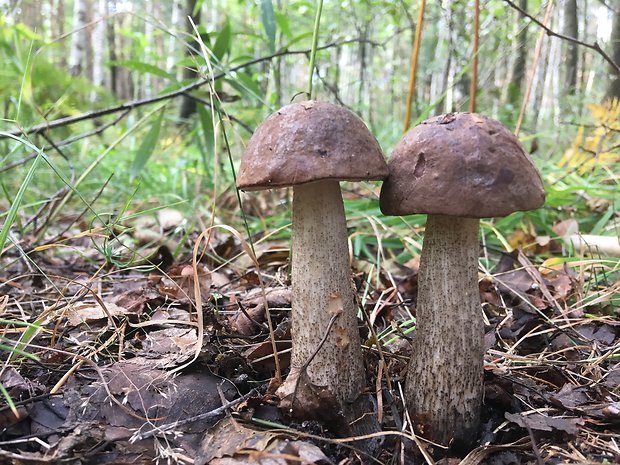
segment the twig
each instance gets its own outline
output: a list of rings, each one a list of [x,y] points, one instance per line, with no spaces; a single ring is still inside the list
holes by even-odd
[[[242,121],[235,117],[227,113],[225,113],[226,118],[236,123],[244,129],[251,134],[254,132],[254,129]],[[212,107],[211,103],[205,99],[191,94],[192,93],[185,93],[184,96],[202,104],[209,108],[213,108]]]
[[[315,350],[299,369],[298,374],[300,375],[306,371],[312,361],[316,356],[329,337],[332,328],[335,322],[340,315],[340,312],[334,314],[331,318],[326,329],[324,334],[321,340],[317,346]],[[298,375],[295,380],[295,386],[294,386],[291,404],[291,409],[293,409],[301,379]]]
[[[268,325],[259,322],[251,316],[240,302],[237,302],[238,309],[241,311],[244,316],[250,320],[253,324],[262,329],[266,331],[270,331]]]
[[[425,0],[420,0],[418,17],[412,49],[410,70],[408,90],[406,105],[406,112],[404,120],[404,133],[409,129],[411,116],[411,109],[415,87],[417,66],[424,18],[425,4]]]
[[[526,109],[531,93],[532,87],[541,53],[543,37],[545,37],[542,30],[536,42],[536,47],[534,53],[534,57],[528,80],[525,94],[523,98],[514,134],[518,137],[523,121]],[[546,28],[546,24],[549,22],[552,9],[554,4],[554,0],[548,0],[547,6],[542,26]],[[525,15],[528,13],[521,12]]]
[[[70,137],[61,141],[56,144],[57,147],[65,146],[82,139],[95,135],[103,133],[108,128],[114,125],[124,118],[128,114],[130,110],[125,110],[113,120],[90,131]],[[0,174],[15,167],[20,166],[35,158],[38,154],[38,152],[34,152],[24,158],[0,167]],[[53,147],[49,146],[42,147],[43,152],[49,151]],[[0,134],[0,138],[2,138],[3,134]]]
[[[20,129],[9,132],[0,132],[0,140],[5,139],[11,136],[16,136],[24,134],[33,135],[49,129],[53,129],[77,123],[86,120],[97,118],[122,111],[128,111],[146,105],[178,97],[198,88],[208,83],[225,77],[232,73],[256,64],[271,60],[278,57],[290,55],[309,54],[311,49],[291,51],[287,50],[282,50],[273,54],[246,62],[215,75],[211,78],[203,78],[176,90],[163,94],[151,97],[129,101],[119,105],[103,109],[88,111],[79,115],[62,118],[37,125],[27,129]],[[348,44],[361,42],[363,39],[352,39],[348,40],[335,41],[317,48],[317,50],[323,50]]]
[[[46,228],[47,224],[47,221],[40,226],[36,226],[36,222],[45,209],[51,212],[53,212],[56,202],[60,200],[70,189],[69,185],[65,185],[55,193],[50,196],[50,200],[44,203],[41,207],[23,226],[24,228],[32,223],[35,223],[35,227],[34,234],[38,236],[42,230]],[[71,176],[69,180],[70,186],[75,182],[75,170],[72,162],[56,143],[46,134],[42,133],[41,135],[60,156],[66,161],[71,173]]]
[[[340,313],[335,313],[330,320],[323,336],[312,355],[307,359],[302,367],[303,370],[307,369],[310,364],[325,343],[336,320],[340,315]]]
[[[532,450],[536,458],[536,461],[538,465],[544,465],[545,462],[543,460],[541,456],[540,451],[537,445],[536,440],[536,439],[531,428],[527,422],[528,421],[523,421],[524,425],[530,437]]]
[[[252,391],[213,410],[188,418],[159,426],[140,434],[140,430],[136,431],[129,440],[130,443],[134,443],[165,432],[177,427],[187,424],[207,419],[214,418],[225,413],[226,410],[244,401],[253,396],[258,394],[258,390],[254,389]]]
[[[112,173],[106,180],[94,196],[92,201],[68,224],[59,232],[52,238],[47,240],[45,244],[53,244],[61,239],[64,234],[67,233],[72,226],[81,220],[81,219],[87,212],[91,210],[92,206],[95,202],[100,197],[112,178],[114,174]]]
[[[614,61],[595,41],[593,44],[587,43],[577,39],[554,31],[545,24],[534,17],[510,0],[504,0],[509,6],[518,11],[523,15],[527,17],[536,24],[545,30],[549,36],[554,36],[559,38],[593,50],[598,53],[614,68],[617,73],[620,73],[620,65],[614,62]]]

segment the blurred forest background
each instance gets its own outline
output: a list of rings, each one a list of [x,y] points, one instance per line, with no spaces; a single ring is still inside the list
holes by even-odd
[[[30,247],[62,236],[69,226],[53,231],[59,220],[84,223],[74,233],[90,226],[107,227],[170,205],[184,210],[190,229],[220,222],[242,229],[241,199],[234,187],[234,174],[250,134],[266,116],[287,103],[304,99],[311,74],[316,98],[348,106],[367,123],[388,156],[403,133],[413,46],[422,1],[353,1],[325,2],[318,32],[318,49],[312,74],[308,68],[317,3],[309,1],[240,0],[135,1],[93,0],[10,1],[0,2],[0,94],[3,98],[0,144],[1,221],[0,250],[10,241],[26,240]],[[484,0],[480,5],[476,111],[498,119],[517,134],[542,171],[547,191],[546,208],[498,220],[491,229],[493,242],[507,249],[528,245],[536,252],[538,237],[558,237],[578,232],[616,236],[620,106],[620,0]],[[426,3],[412,106],[412,124],[434,114],[469,110],[474,53],[474,1],[444,0]],[[288,237],[290,218],[286,192],[243,197],[249,219],[247,233]],[[376,201],[376,184],[365,183],[362,194],[351,193],[346,204],[352,227],[360,227],[359,216],[380,216]],[[423,225],[424,217],[418,214],[405,225],[398,219],[382,218],[380,224],[397,227],[388,236],[406,234],[411,225]],[[399,263],[417,256],[422,236],[416,236],[417,246],[392,242]],[[361,233],[354,239],[354,252],[374,256],[374,235]],[[127,253],[126,243],[104,253]],[[574,222],[570,228],[553,226],[567,219]]]
[[[65,156],[77,165],[69,171],[56,167],[67,176],[78,175],[79,161],[100,154],[96,176],[106,180],[110,176],[129,193],[132,179],[141,171],[142,183],[136,195],[173,194],[187,201],[200,194],[188,186],[213,180],[213,150],[223,151],[210,109],[217,106],[230,124],[228,142],[235,164],[251,131],[269,113],[300,96],[307,88],[308,61],[316,4],[309,1],[238,1],[234,0],[140,1],[90,0],[8,1],[0,2],[3,118],[2,129],[16,135],[40,124],[39,131],[29,131],[36,147],[48,146],[95,129],[99,136],[81,144],[68,144]],[[588,104],[600,104],[608,97],[620,97],[620,76],[616,65],[620,62],[620,0],[559,0],[550,7],[547,25],[555,33],[539,39],[541,29],[531,18],[544,23],[548,3],[534,0],[486,0],[481,5],[477,110],[514,128],[529,84],[532,90],[525,104],[521,139],[539,160],[558,159],[574,145],[581,124],[593,124],[596,117],[618,116],[588,108]],[[313,77],[318,98],[351,107],[365,120],[388,154],[402,134],[412,46],[419,6],[417,1],[349,1],[325,2],[319,36],[319,45]],[[413,121],[449,111],[468,110],[473,52],[473,1],[443,0],[426,5],[413,108]],[[109,108],[101,117],[42,131],[47,122]],[[3,178],[18,158],[13,147],[2,154]],[[102,147],[120,136],[121,140],[101,155]],[[58,173],[44,181],[63,185]],[[220,162],[226,180],[230,178],[229,166]],[[179,89],[195,83],[194,89],[179,94]],[[203,79],[216,76],[212,89]],[[141,146],[146,134],[149,144]],[[124,108],[110,108],[128,102]],[[575,40],[562,40],[558,34]]]
[[[33,214],[71,179],[80,181],[73,188],[88,198],[113,196],[122,206],[130,198],[146,200],[155,195],[163,203],[200,200],[221,169],[222,179],[215,195],[232,189],[231,165],[222,161],[226,152],[212,108],[221,110],[229,132],[226,140],[233,165],[237,164],[250,133],[266,115],[303,94],[308,85],[308,61],[316,4],[309,1],[238,1],[234,0],[142,1],[87,0],[6,1],[0,2],[2,129],[16,136],[27,133],[33,146],[46,149],[57,164],[38,167],[36,184],[41,198],[34,191],[25,193]],[[593,135],[593,126],[618,117],[617,108],[587,107],[620,95],[620,77],[617,65],[620,61],[620,0],[560,0],[552,3],[546,25],[555,34],[541,35],[541,27],[533,21],[544,22],[548,3],[534,0],[486,0],[481,4],[477,111],[502,121],[511,129],[516,126],[522,103],[525,111],[520,138],[541,165],[550,160],[572,168],[609,158],[609,136]],[[419,6],[417,1],[357,1],[325,2],[319,34],[319,45],[313,77],[317,98],[339,103],[355,111],[366,121],[388,155],[402,134],[412,47]],[[468,110],[473,54],[473,1],[443,0],[426,5],[413,108],[413,122],[444,112]],[[26,144],[13,144],[4,137],[1,164],[5,207],[13,198],[36,152]],[[212,88],[205,79],[215,76]],[[109,181],[113,187],[98,191]],[[524,103],[528,86],[532,92]],[[575,40],[562,40],[560,34]]]

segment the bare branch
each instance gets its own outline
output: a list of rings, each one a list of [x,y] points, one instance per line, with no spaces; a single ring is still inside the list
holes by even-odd
[[[24,134],[32,135],[47,130],[65,126],[123,111],[128,111],[146,105],[178,97],[198,88],[210,82],[211,78],[202,78],[192,83],[170,92],[152,97],[129,101],[119,105],[103,109],[88,111],[79,115],[62,118],[34,126],[28,129],[21,129],[10,132],[4,132],[0,133],[0,140],[13,136],[18,136]],[[310,53],[310,49],[293,51],[282,50],[270,55],[251,60],[217,74],[212,77],[213,81],[223,78],[230,74],[250,66],[282,56],[291,55],[306,54]],[[374,45],[380,45],[370,41],[361,39],[353,39],[333,42],[317,48],[317,50],[322,50],[353,43],[365,42]]]
[[[172,423],[165,424],[150,430],[141,433],[141,427],[136,431],[129,440],[130,444],[159,434],[163,434],[170,430],[178,427],[187,424],[202,420],[216,418],[224,414],[226,410],[248,399],[253,396],[260,394],[255,388],[252,391],[234,400],[230,401],[215,409],[192,417],[176,421]]]
[[[95,135],[103,133],[108,128],[116,124],[117,123],[128,114],[129,110],[126,110],[113,120],[90,131],[66,139],[56,144],[56,146],[60,147],[72,144],[74,142]],[[33,152],[24,158],[0,167],[0,173],[2,173],[16,167],[24,164],[38,156],[38,152]],[[45,152],[54,147],[50,146],[42,147],[42,151]],[[2,134],[0,134],[1,139]]]
[[[604,60],[608,62],[615,71],[620,74],[620,66],[601,48],[597,42],[590,44],[577,39],[554,31],[510,0],[504,0],[509,6],[521,13],[547,32],[548,36],[554,36],[559,38],[587,48],[593,50],[603,57]]]

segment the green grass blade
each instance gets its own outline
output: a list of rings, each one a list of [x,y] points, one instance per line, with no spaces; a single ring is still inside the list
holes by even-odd
[[[223,28],[218,34],[212,50],[212,52],[216,59],[220,62],[222,61],[225,55],[229,53],[231,48],[232,42],[232,32],[230,22],[231,21],[227,20]]]
[[[42,156],[41,150],[26,140],[10,134],[2,132],[3,136],[9,137],[25,145],[38,153],[19,188],[8,212],[7,217],[0,232],[0,255],[2,254],[10,229],[14,222],[23,197],[33,178]]]
[[[133,179],[145,166],[152,154],[158,142],[162,123],[164,115],[164,107],[160,111],[158,116],[152,124],[145,138],[140,145],[130,171],[130,178]]]
[[[275,52],[276,30],[276,20],[272,0],[261,0],[260,6],[261,8],[261,17],[264,28],[267,36],[269,48],[272,53]]]
[[[9,407],[14,415],[18,418],[19,414],[13,401],[5,387],[0,383],[0,391],[5,399],[6,402]]]

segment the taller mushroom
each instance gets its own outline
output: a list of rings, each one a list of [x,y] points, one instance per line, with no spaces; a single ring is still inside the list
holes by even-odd
[[[330,398],[334,398],[346,422],[354,422],[365,386],[365,378],[357,319],[357,310],[349,263],[348,240],[344,210],[339,181],[381,180],[387,176],[387,166],[378,143],[358,117],[342,107],[318,101],[306,101],[285,106],[268,117],[257,129],[251,138],[243,156],[236,185],[246,191],[270,189],[293,186],[292,287],[292,346],[291,373],[307,373],[311,384],[327,390]],[[293,395],[301,391],[296,384],[289,389]],[[314,354],[325,336],[325,344]],[[324,410],[334,408],[323,405]]]
[[[483,320],[478,288],[479,218],[505,216],[515,211],[535,209],[543,204],[545,196],[541,178],[530,157],[526,154],[513,134],[497,121],[472,113],[452,113],[426,120],[407,133],[397,146],[388,164],[390,175],[381,187],[380,206],[383,213],[390,215],[428,214],[418,279],[417,328],[414,336],[405,392],[407,406],[414,422],[425,427],[425,435],[437,442],[458,447],[469,447],[478,436],[483,392]]]

